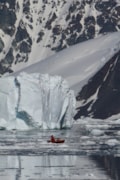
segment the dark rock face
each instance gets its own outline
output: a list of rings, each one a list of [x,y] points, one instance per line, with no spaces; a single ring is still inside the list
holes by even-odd
[[[51,0],[36,0],[32,1],[28,0],[23,0],[23,4],[21,4],[21,1],[13,0],[0,0],[0,29],[2,32],[0,39],[0,74],[4,74],[5,72],[12,71],[12,67],[16,64],[28,62],[30,57],[34,50],[33,46],[35,47],[37,46],[41,48],[41,46],[45,53],[48,49],[53,52],[59,51],[65,48],[80,42],[97,37],[98,35],[110,32],[119,31],[120,29],[119,18],[120,20],[120,4],[118,1],[114,0],[103,1],[99,0],[83,0],[73,1],[59,0],[55,1]],[[11,40],[7,43],[11,45],[8,47],[5,42],[6,36]]]
[[[9,0],[1,0],[0,3],[0,30],[1,28],[4,32],[5,33],[11,36],[14,34],[15,30],[16,14],[15,3],[16,5],[15,1],[17,0],[12,0],[12,2]]]
[[[112,115],[118,114],[120,111],[120,51],[116,53],[111,59],[94,77],[89,80],[88,84],[85,85],[82,89],[80,93],[78,94],[77,99],[79,101],[83,100],[84,101],[81,107],[78,108],[78,112],[75,117],[76,119],[81,117],[82,116],[90,116],[94,118],[98,118],[103,119],[110,117]],[[93,95],[95,95],[93,100],[92,97]]]
[[[118,18],[115,17],[120,17],[120,6],[117,6],[117,2],[112,0],[102,2],[101,0],[95,1],[91,1],[93,0],[89,1],[84,1],[80,2],[80,1],[73,2],[70,6],[68,10],[68,13],[65,18],[68,25],[66,28],[62,27],[60,37],[60,42],[58,46],[51,49],[58,51],[71,45],[93,38],[99,34],[104,34],[104,33],[117,31],[119,28]],[[86,8],[87,7],[91,13],[88,15],[87,15]],[[65,41],[66,39],[66,45],[63,46],[63,41]],[[116,23],[117,25],[117,26],[115,25]],[[96,27],[99,26],[99,28]],[[95,10],[95,15],[94,13]]]
[[[119,12],[120,8],[120,6],[116,6],[117,3],[116,2],[111,0],[111,1],[104,2],[100,1],[97,2],[95,7],[96,7],[97,10],[101,12],[103,12],[98,16],[97,17],[97,24],[101,27],[100,32],[100,33],[111,32],[117,31],[117,26],[115,26],[116,22],[116,17],[120,17],[120,12],[119,14],[120,10]],[[112,8],[115,7],[115,9]],[[111,12],[112,10],[112,14]]]
[[[1,53],[4,47],[4,43],[0,37],[0,51]]]

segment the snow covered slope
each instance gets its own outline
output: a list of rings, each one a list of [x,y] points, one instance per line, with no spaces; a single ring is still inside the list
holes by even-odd
[[[21,70],[30,73],[37,72],[44,73],[48,73],[52,75],[60,75],[65,78],[68,82],[70,86],[74,91],[77,98],[77,107],[78,113],[76,114],[76,118],[80,118],[82,116],[90,116],[100,118],[106,118],[112,115],[120,112],[119,106],[120,104],[119,92],[120,94],[119,83],[120,75],[119,71],[120,67],[119,68],[120,54],[120,31],[115,33],[111,33],[95,39],[91,40],[75,45],[56,54],[47,59],[46,59]],[[11,74],[15,76],[18,75],[21,71]]]
[[[43,59],[63,49],[80,42],[90,39],[94,38],[105,33],[119,31],[120,29],[120,0],[103,0],[105,1],[97,0],[58,0],[55,1],[51,0],[14,0],[1,0],[0,3],[0,74],[4,74],[6,72],[12,72]]]
[[[81,43],[78,44],[64,50],[42,61],[36,63],[28,67],[14,73],[11,74],[15,76],[17,75],[22,71],[24,71],[30,73],[38,72],[43,73],[47,73],[53,75],[59,75],[63,77],[68,81],[70,86],[75,92],[76,95],[81,89],[93,75],[101,69],[112,57],[112,56],[120,50],[120,41],[119,36],[120,38],[120,32],[115,32],[117,33],[111,33],[98,38]]]
[[[77,100],[82,102],[81,106],[78,108],[78,112],[76,116],[76,118],[80,117],[81,116],[88,116],[88,115],[94,118],[106,119],[107,118],[113,116],[111,115],[119,114],[120,112],[120,50],[114,54],[113,55],[111,59],[105,64],[103,68],[100,69],[89,81],[82,89],[77,96]]]
[[[120,31],[120,0],[114,0],[71,0],[56,1],[50,0],[12,0],[14,1],[6,0],[2,0],[0,3],[0,74],[2,75],[6,73],[15,72],[21,70],[28,72],[33,72],[48,73],[52,75],[60,75],[67,80],[70,86],[75,92],[78,101],[77,105],[78,111],[76,118],[83,116],[90,116],[100,118],[106,118],[114,114],[119,113],[119,89],[117,85],[119,81],[119,67],[120,33],[115,31]],[[110,98],[115,98],[116,105],[110,108]],[[104,98],[104,94],[109,94],[108,98]],[[103,113],[104,104],[107,111]],[[98,71],[98,74],[95,79],[93,77]],[[104,76],[99,75],[104,71]],[[29,68],[24,69],[24,68],[29,66]],[[107,63],[108,61],[108,65],[104,65]],[[32,64],[36,64],[34,65],[30,66]],[[62,49],[66,48],[66,50]]]

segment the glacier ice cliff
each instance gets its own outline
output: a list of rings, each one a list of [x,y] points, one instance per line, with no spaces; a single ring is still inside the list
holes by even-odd
[[[30,74],[25,73],[21,73],[16,77],[12,76],[0,78],[0,127],[7,129],[22,129],[20,130],[27,129],[37,128],[44,129],[59,129],[69,127],[71,127],[73,123],[73,118],[75,111],[75,100],[74,91],[70,90],[66,81],[59,76],[50,76],[47,74],[34,73]]]

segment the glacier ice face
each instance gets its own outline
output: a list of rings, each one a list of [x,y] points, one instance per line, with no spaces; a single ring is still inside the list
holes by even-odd
[[[17,103],[18,95],[18,93],[15,85],[14,78],[12,77],[8,77],[10,78],[1,78],[0,81],[0,123],[2,126],[3,122],[8,126],[12,126],[12,124],[14,124],[16,117],[16,111],[15,113]],[[6,122],[7,120],[7,124]]]
[[[47,74],[32,73],[34,74],[21,73],[18,77],[5,77],[0,79],[0,126],[9,129],[29,129],[33,128],[50,129],[59,129],[69,127],[71,127],[73,123],[73,118],[75,110],[75,100],[74,91],[70,90],[66,81],[59,76],[50,76]]]

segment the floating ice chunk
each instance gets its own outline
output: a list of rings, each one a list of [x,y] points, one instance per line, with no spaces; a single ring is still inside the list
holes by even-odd
[[[3,130],[4,128],[4,126],[5,128],[7,123],[2,117],[0,120],[0,130]]]
[[[119,141],[115,139],[110,139],[106,141],[106,144],[110,146],[114,146],[119,144]]]
[[[120,119],[118,119],[114,121],[114,124],[120,124]]]
[[[89,133],[92,134],[94,136],[100,136],[104,134],[104,131],[103,131],[99,129],[94,129]]]
[[[120,131],[117,131],[116,135],[117,134],[119,137],[120,135]]]

